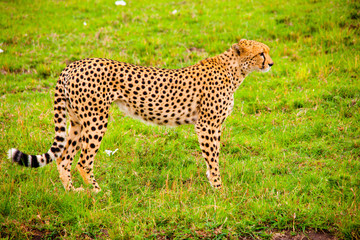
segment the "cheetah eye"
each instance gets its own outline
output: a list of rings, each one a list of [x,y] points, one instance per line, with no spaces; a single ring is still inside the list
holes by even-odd
[[[265,57],[264,54],[264,52],[260,53],[260,56]]]

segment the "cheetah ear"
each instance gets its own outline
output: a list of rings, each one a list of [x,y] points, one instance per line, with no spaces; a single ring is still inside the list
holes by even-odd
[[[239,44],[237,43],[236,43],[232,45],[232,49],[234,50],[236,54],[240,56],[240,55],[242,52],[242,50]]]

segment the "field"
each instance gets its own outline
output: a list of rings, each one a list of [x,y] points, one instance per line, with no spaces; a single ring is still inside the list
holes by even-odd
[[[360,86],[359,80],[360,58],[360,4],[358,0],[218,1],[170,1],[126,0],[126,6],[115,5],[115,1],[46,0],[28,1],[0,1],[0,140],[0,238],[9,239],[187,239],[224,239],[289,239],[301,236],[346,239],[360,239]],[[10,162],[6,155],[8,149],[14,147],[30,154],[45,153],[51,145],[54,133],[53,110],[54,86],[61,71],[69,62],[90,57],[102,57],[135,64],[168,68],[180,68],[194,64],[203,59],[222,53],[242,38],[257,40],[268,45],[275,64],[269,73],[251,73],[236,92],[234,112],[225,121],[220,154],[220,166],[224,186],[221,192],[211,188],[205,175],[206,168],[192,125],[175,128],[149,126],[125,116],[112,105],[109,127],[95,160],[95,175],[102,189],[100,193],[94,195],[74,168],[73,177],[76,187],[83,185],[86,191],[78,193],[65,191],[60,181],[55,163],[40,169],[23,168]],[[110,157],[104,150],[116,151]]]

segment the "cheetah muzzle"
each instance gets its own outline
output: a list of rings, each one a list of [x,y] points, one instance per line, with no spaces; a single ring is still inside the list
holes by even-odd
[[[66,190],[76,190],[73,185],[70,172],[73,159],[78,150],[82,149],[77,167],[85,183],[93,185],[93,191],[98,192],[100,188],[94,177],[93,168],[94,159],[107,128],[110,106],[114,101],[124,113],[137,119],[159,125],[168,125],[175,126],[185,124],[194,124],[201,150],[207,166],[206,174],[212,186],[216,188],[221,188],[221,181],[219,169],[219,158],[221,126],[232,110],[234,103],[234,93],[247,75],[254,71],[268,72],[273,64],[269,51],[269,47],[262,43],[243,39],[221,54],[201,61],[195,65],[179,69],[166,69],[138,66],[107,59],[96,58],[80,60],[70,64],[62,72],[56,85],[54,105],[55,139],[51,147],[46,153],[39,155],[28,155],[16,149],[9,149],[9,158],[20,165],[28,167],[42,167],[56,159],[57,166],[61,180]],[[70,129],[66,132],[66,112],[70,120]]]

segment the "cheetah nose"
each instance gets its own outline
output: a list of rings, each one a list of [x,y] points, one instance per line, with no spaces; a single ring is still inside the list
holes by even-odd
[[[267,64],[271,67],[275,64],[273,63],[272,63]]]

